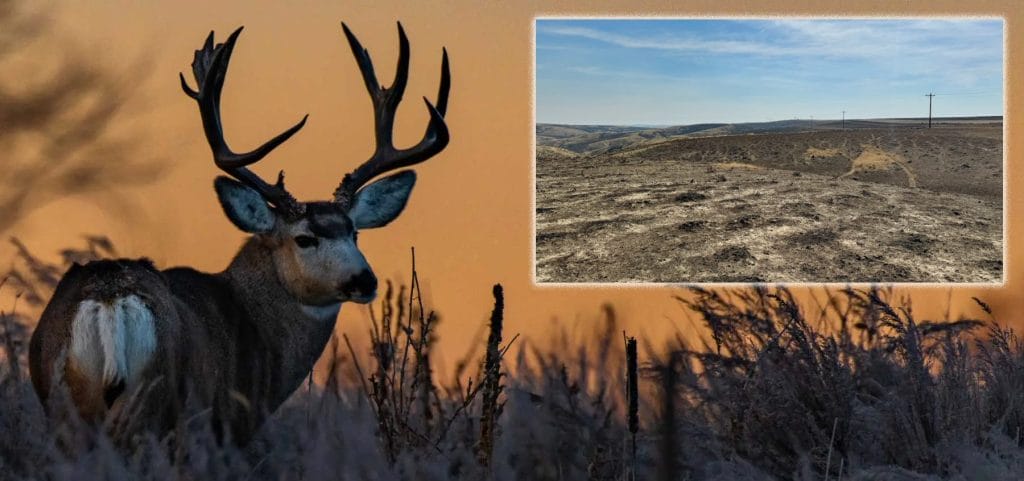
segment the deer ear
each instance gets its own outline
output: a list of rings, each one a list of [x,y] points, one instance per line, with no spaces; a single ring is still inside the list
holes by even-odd
[[[274,213],[267,204],[265,199],[256,191],[239,182],[224,176],[220,176],[215,179],[214,185],[220,203],[230,221],[241,230],[248,233],[259,234],[270,232],[274,227],[276,219]]]
[[[384,226],[396,218],[404,209],[416,180],[416,174],[410,170],[406,170],[371,183],[356,194],[353,204],[349,211],[349,215],[357,229],[374,228]]]

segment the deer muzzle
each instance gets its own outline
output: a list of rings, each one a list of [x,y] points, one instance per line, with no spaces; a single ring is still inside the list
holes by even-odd
[[[342,291],[350,300],[360,303],[366,303],[372,301],[376,296],[378,281],[372,270],[366,269],[347,281],[343,286]]]

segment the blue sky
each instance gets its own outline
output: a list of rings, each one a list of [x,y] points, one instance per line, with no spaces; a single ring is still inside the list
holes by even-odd
[[[538,122],[575,124],[672,125],[712,122],[755,122],[798,118],[839,119],[844,109],[848,118],[923,117],[929,112],[926,93],[934,92],[934,116],[1001,115],[1003,111],[1003,21],[999,19],[917,19],[698,19],[654,20],[538,19],[536,26],[536,114]]]

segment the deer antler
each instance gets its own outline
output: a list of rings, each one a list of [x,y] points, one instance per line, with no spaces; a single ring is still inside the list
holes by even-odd
[[[397,149],[393,144],[392,137],[395,114],[407,84],[409,65],[409,42],[399,21],[398,26],[400,45],[398,64],[394,81],[390,87],[383,88],[379,85],[370,56],[347,26],[342,22],[343,30],[358,64],[375,109],[375,128],[376,148],[372,157],[346,176],[334,193],[335,201],[348,209],[357,190],[375,177],[385,172],[420,163],[441,152],[448,145],[449,135],[444,119],[447,106],[450,83],[450,76],[447,52],[443,49],[441,80],[436,107],[424,97],[424,101],[430,115],[430,119],[423,137],[416,145],[407,149]]]
[[[220,99],[231,55],[242,27],[238,27],[224,43],[214,45],[214,32],[209,34],[201,50],[197,50],[192,64],[193,71],[199,91],[192,90],[188,85],[183,74],[179,74],[182,88],[187,95],[198,102],[205,134],[211,148],[217,167],[258,192],[286,218],[296,218],[304,213],[304,205],[296,200],[284,187],[284,172],[280,171],[276,184],[269,184],[246,167],[259,161],[303,127],[308,115],[295,125],[250,152],[236,153],[227,145],[222,128],[220,109]]]

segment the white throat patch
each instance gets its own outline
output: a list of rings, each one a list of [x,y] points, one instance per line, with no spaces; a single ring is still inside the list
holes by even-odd
[[[311,318],[319,322],[334,322],[339,314],[341,303],[336,303],[323,306],[317,306],[302,304],[300,304],[302,313],[307,317]]]

